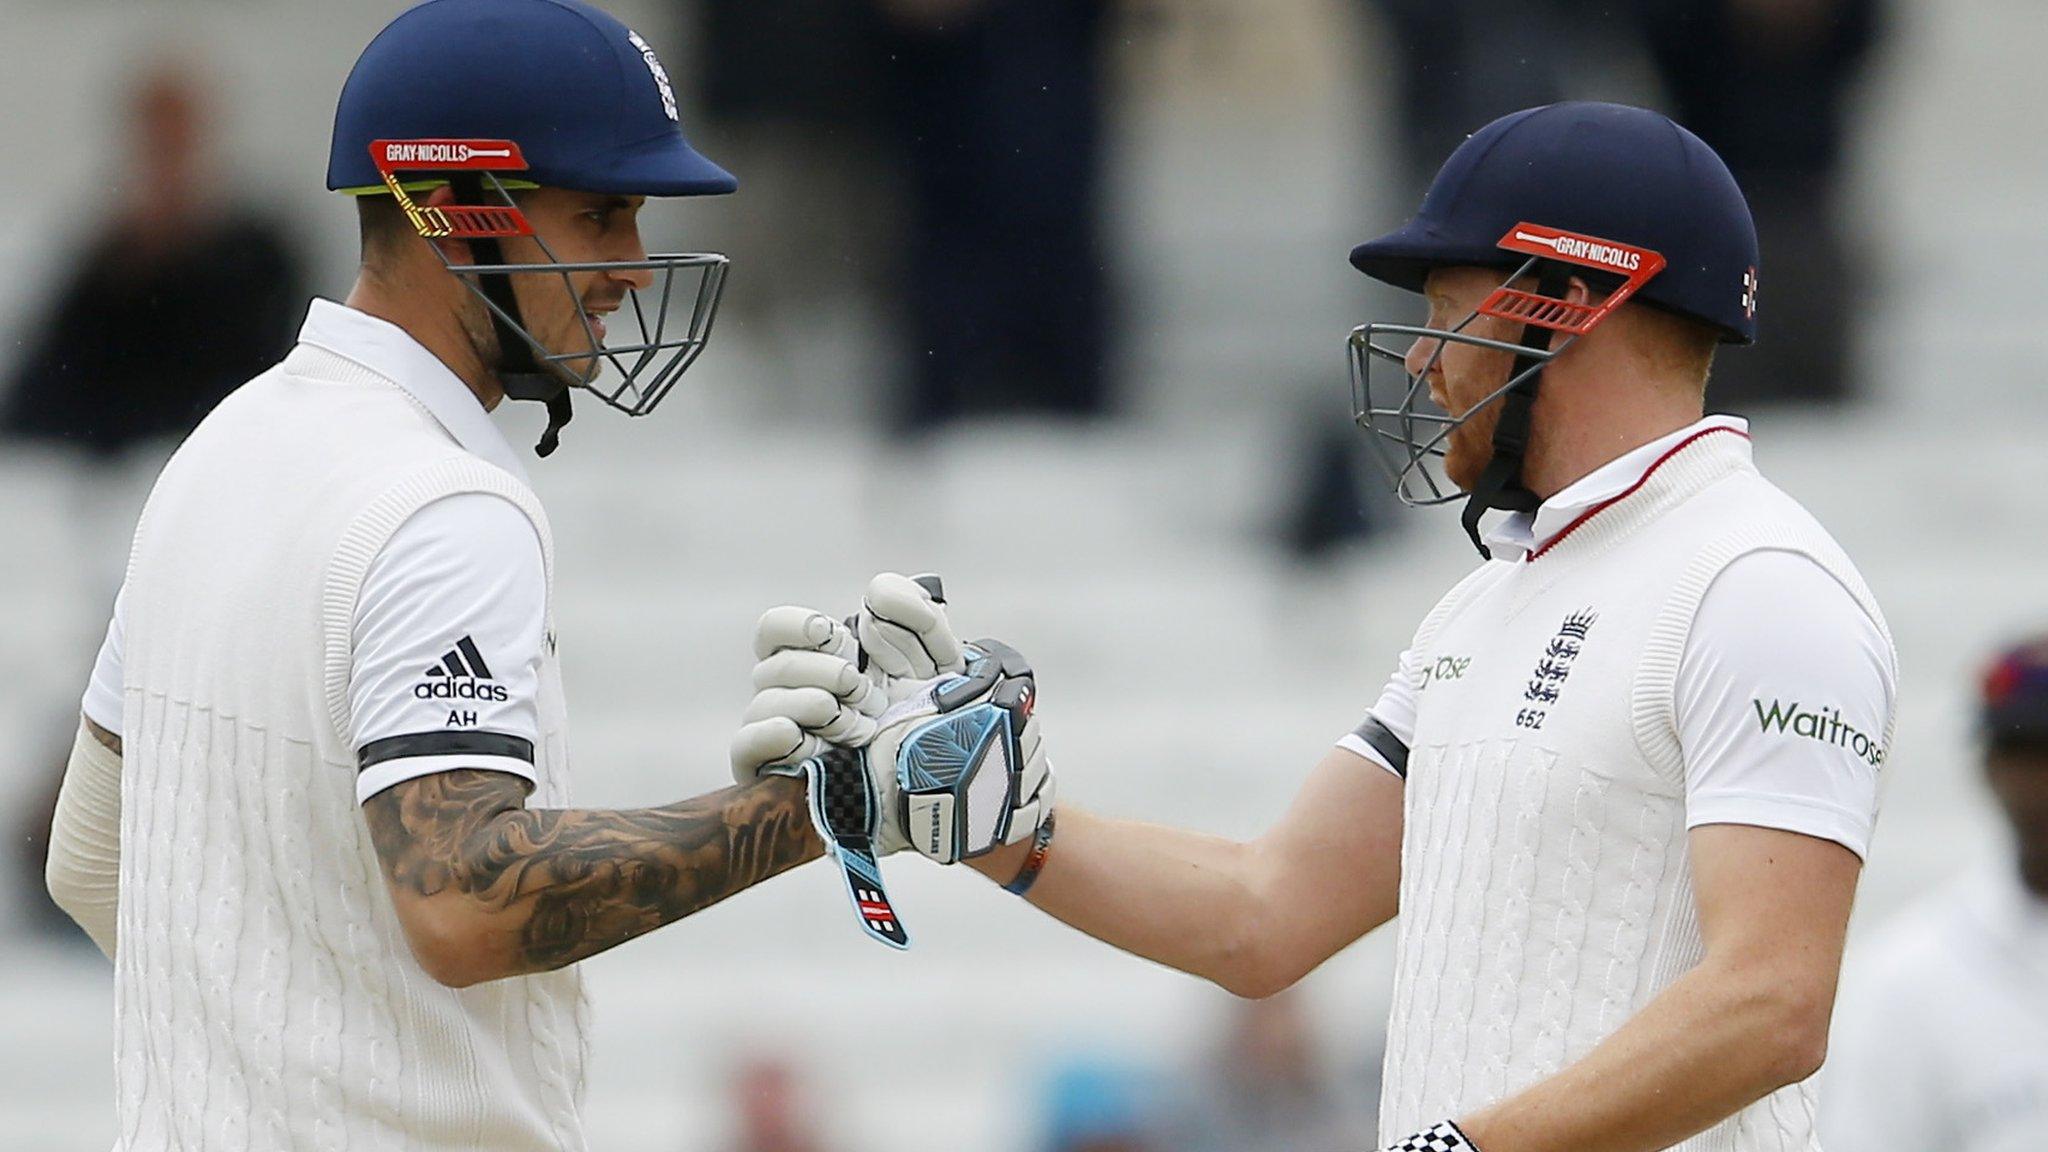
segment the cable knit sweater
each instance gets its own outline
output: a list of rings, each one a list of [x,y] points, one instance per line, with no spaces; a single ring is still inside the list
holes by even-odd
[[[514,502],[533,520],[552,564],[545,516],[525,483],[465,451],[398,385],[339,355],[302,344],[279,366],[240,389],[200,426],[165,469],[139,523],[127,581],[119,947],[116,968],[116,1044],[120,1147],[128,1152],[308,1149],[580,1150],[587,1004],[574,971],[503,980],[458,991],[437,984],[415,964],[391,905],[356,797],[356,757],[346,738],[351,617],[364,572],[390,534],[418,507],[456,492],[492,492]],[[535,805],[566,806],[565,711],[552,652],[542,671]]]
[[[1801,553],[1831,572],[1880,624],[1883,618],[1848,558],[1811,516],[1755,472],[1744,437],[1724,431],[1698,437],[1677,450],[1631,491],[1528,561],[1487,563],[1448,595],[1419,630],[1415,651],[1423,665],[1453,668],[1421,691],[1407,768],[1398,955],[1382,1108],[1382,1137],[1389,1139],[1508,1096],[1583,1056],[1704,956],[1687,852],[1684,760],[1676,732],[1673,684],[1695,614],[1714,576],[1737,557],[1763,549]],[[1682,1152],[1815,1152],[1812,1089],[1788,1086],[1676,1148]]]

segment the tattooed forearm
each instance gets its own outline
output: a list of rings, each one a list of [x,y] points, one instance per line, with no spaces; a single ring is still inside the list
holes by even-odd
[[[559,968],[676,920],[821,854],[822,848],[810,826],[802,783],[779,777],[659,808],[627,810],[532,810],[523,808],[524,784],[507,774],[462,769],[408,781],[374,796],[363,810],[395,897],[423,899],[458,895],[490,925],[477,944],[498,950],[503,975]]]

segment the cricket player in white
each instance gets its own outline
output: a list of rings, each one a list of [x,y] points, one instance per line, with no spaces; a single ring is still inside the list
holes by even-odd
[[[2048,1142],[2048,636],[2039,636],[2001,652],[1982,676],[1978,730],[1987,785],[2012,832],[2012,845],[1916,903],[1859,948],[1845,981],[1833,1053],[1827,1066],[1821,1128],[1828,1152],[1888,1152],[1937,1148],[1945,1152],[2035,1152]]]
[[[1660,115],[1611,105],[1562,104],[1515,114],[1478,132],[1447,161],[1414,221],[1353,253],[1360,270],[1425,295],[1428,326],[1370,325],[1354,334],[1363,426],[1403,450],[1393,463],[1403,494],[1421,503],[1466,493],[1468,529],[1490,558],[1428,613],[1377,702],[1313,771],[1280,824],[1250,844],[1092,815],[1065,803],[1031,842],[982,853],[972,864],[1061,920],[1120,947],[1255,997],[1283,989],[1357,938],[1401,913],[1379,1139],[1387,1148],[1495,1152],[1815,1152],[1815,1097],[1806,1079],[1822,1064],[1848,914],[1873,825],[1894,707],[1895,657],[1880,611],[1852,564],[1814,518],[1757,472],[1745,423],[1702,413],[1714,348],[1754,337],[1758,278],[1754,230],[1739,190],[1710,148]],[[736,768],[776,748],[776,720],[757,718],[734,739]],[[1388,393],[1371,370],[1383,350],[1405,363]]]
[[[802,780],[778,776],[660,808],[614,811],[569,808],[566,716],[556,654],[549,522],[488,411],[508,396],[548,403],[550,450],[574,385],[636,415],[649,409],[704,344],[724,258],[645,253],[636,216],[646,197],[728,193],[735,182],[682,137],[667,77],[638,36],[581,0],[432,0],[398,17],[363,53],[337,111],[328,186],[359,196],[364,263],[345,305],[317,300],[284,362],[234,392],[190,437],[162,472],[143,514],[59,802],[47,872],[52,893],[115,961],[118,1145],[123,1151],[362,1148],[581,1150],[588,1010],[574,962],[675,920],[819,854]],[[606,338],[606,322],[635,314],[642,331]],[[678,334],[667,325],[669,301],[689,313]]]

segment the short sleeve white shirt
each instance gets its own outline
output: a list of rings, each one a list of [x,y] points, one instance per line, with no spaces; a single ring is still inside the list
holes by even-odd
[[[396,532],[366,573],[355,615],[350,685],[351,741],[359,756],[358,799],[365,800],[390,786],[428,773],[459,768],[492,769],[534,780],[533,749],[538,733],[537,691],[545,634],[545,571],[538,534],[522,510],[494,494],[467,493],[443,498],[420,509]]]
[[[495,495],[465,492],[425,505],[396,530],[367,569],[354,614],[349,692],[352,744],[359,756],[358,800],[366,799],[404,780],[459,767],[509,772],[533,783],[540,666],[546,640],[547,578],[538,530],[516,504]],[[523,468],[472,392],[435,357],[396,326],[328,301],[315,301],[300,338],[365,364],[408,390],[466,450],[523,477]],[[117,736],[122,728],[122,647],[124,598],[119,597],[81,704],[85,716]]]
[[[1835,841],[1864,857],[1878,810],[1882,739],[1895,702],[1895,672],[1883,629],[1830,573],[1803,555],[1767,551],[1740,556],[1722,571],[1701,602],[1676,676],[1674,705],[1686,772],[1688,827],[1730,823],[1781,829]],[[1586,511],[1626,491],[1675,446],[1709,427],[1747,428],[1734,417],[1710,417],[1614,460],[1548,499],[1535,513],[1510,515],[1486,537],[1497,558],[1518,559],[1564,531]],[[1413,649],[1405,652],[1364,723],[1338,745],[1397,773],[1413,736],[1423,671]]]

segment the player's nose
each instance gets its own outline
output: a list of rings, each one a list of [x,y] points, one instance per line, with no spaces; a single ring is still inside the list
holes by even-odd
[[[645,262],[649,256],[636,226],[625,230],[620,239],[617,250],[608,254],[608,259],[623,262]],[[609,273],[610,278],[632,289],[645,289],[651,287],[655,278],[654,270],[645,267],[611,269]]]
[[[1443,343],[1441,340],[1425,337],[1414,340],[1403,359],[1404,367],[1411,377],[1420,377],[1431,367]]]

